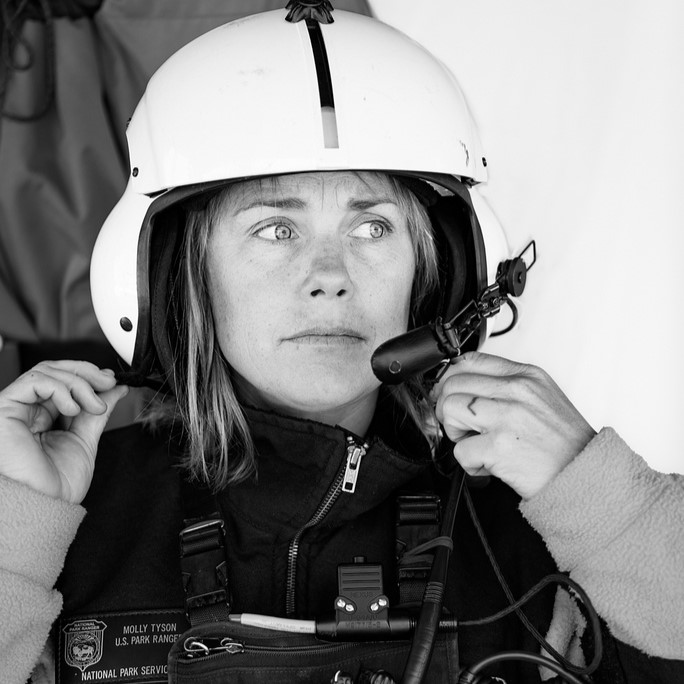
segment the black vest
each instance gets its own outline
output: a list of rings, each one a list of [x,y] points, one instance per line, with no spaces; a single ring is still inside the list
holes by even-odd
[[[154,434],[137,424],[102,435],[93,483],[83,504],[88,513],[69,552],[58,586],[65,599],[61,627],[77,616],[133,611],[182,610],[184,597],[181,584],[178,539],[184,515],[180,495],[179,450],[167,434]],[[258,454],[258,478],[229,487],[218,497],[227,532],[229,572],[234,611],[284,615],[288,546],[293,535],[310,519],[346,457],[347,435],[343,430],[314,422],[288,418],[265,412],[247,411]],[[296,580],[296,616],[309,619],[330,611],[337,592],[337,566],[359,556],[383,565],[386,593],[396,602],[395,571],[394,508],[397,492],[423,490],[432,470],[426,443],[388,403],[379,407],[368,437],[369,448],[361,464],[355,494],[342,494],[322,521],[300,536]],[[487,485],[470,491],[491,547],[516,598],[523,594],[545,575],[557,570],[540,537],[518,512],[518,495],[494,478]],[[460,620],[482,618],[508,605],[464,505],[457,514],[451,567],[444,605]],[[461,663],[469,664],[502,650],[539,651],[539,647],[513,615],[486,626],[461,629],[458,636]],[[549,588],[526,605],[525,612],[543,635],[549,625],[555,589]],[[536,667],[512,662],[490,671],[505,678],[508,684],[540,682]]]

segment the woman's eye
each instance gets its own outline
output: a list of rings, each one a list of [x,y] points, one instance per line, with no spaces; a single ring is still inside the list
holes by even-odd
[[[351,234],[355,237],[377,239],[382,237],[392,231],[384,222],[372,220],[374,221],[366,221],[355,227]]]
[[[295,239],[297,237],[293,230],[289,225],[282,223],[273,223],[257,230],[256,234],[259,238],[276,241]]]

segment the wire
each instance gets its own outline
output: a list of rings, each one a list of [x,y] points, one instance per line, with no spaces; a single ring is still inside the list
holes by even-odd
[[[449,562],[450,550],[448,546],[440,545],[435,552],[429,579],[425,591],[410,650],[401,680],[402,684],[421,684],[426,674],[440,621]],[[452,538],[456,512],[465,486],[465,472],[460,468],[452,479],[440,529],[440,536]]]
[[[458,684],[477,684],[481,681],[478,676],[480,672],[490,666],[499,662],[514,660],[529,662],[541,666],[546,667],[562,677],[565,681],[571,684],[587,684],[583,680],[568,672],[555,661],[543,656],[521,651],[510,651],[498,653],[483,659],[473,666],[464,670],[460,675],[458,680]]]
[[[478,620],[464,621],[459,622],[461,626],[473,626],[486,624],[499,619],[514,611],[538,643],[569,671],[579,675],[588,675],[597,669],[602,657],[603,645],[599,618],[588,596],[581,586],[565,575],[560,573],[548,575],[539,582],[516,602],[489,545],[476,512],[469,492],[466,487],[465,496],[466,502],[470,515],[486,554],[499,582],[511,605],[505,609],[493,615]],[[519,608],[528,601],[550,582],[568,586],[579,596],[587,611],[594,639],[594,653],[591,663],[583,668],[574,665],[549,644]]]
[[[504,303],[508,305],[511,310],[512,314],[512,319],[508,326],[501,330],[497,331],[493,331],[490,335],[490,337],[494,337],[499,336],[505,334],[509,332],[516,326],[519,316],[517,307],[514,303],[509,296],[506,296],[504,302]]]
[[[244,625],[291,633],[303,633],[316,634],[316,620],[295,619],[249,613],[242,613],[240,614],[230,614],[229,621],[238,623]]]

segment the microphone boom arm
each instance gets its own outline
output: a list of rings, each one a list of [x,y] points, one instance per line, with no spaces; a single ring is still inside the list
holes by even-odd
[[[478,297],[467,304],[450,320],[445,323],[441,317],[432,322],[389,340],[379,346],[374,352],[371,359],[372,369],[377,378],[387,384],[398,384],[415,375],[424,373],[443,364],[447,364],[462,353],[465,344],[480,328],[485,321],[499,313],[503,304],[512,304],[510,296],[518,297],[524,291],[527,271],[536,263],[536,245],[533,239],[517,257],[503,262],[499,265],[495,282],[482,290]],[[533,252],[533,259],[528,267],[522,257],[531,247]]]

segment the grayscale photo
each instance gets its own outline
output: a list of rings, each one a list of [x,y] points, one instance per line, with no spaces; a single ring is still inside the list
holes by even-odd
[[[684,666],[684,356],[679,280],[684,254],[684,7],[671,0],[479,0],[0,0],[0,684],[683,684]]]

